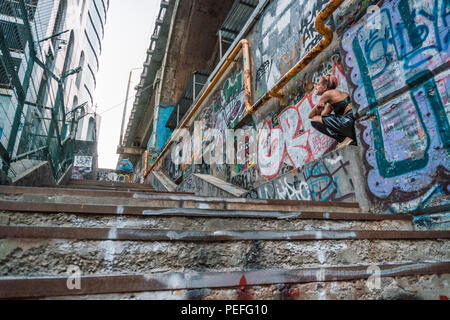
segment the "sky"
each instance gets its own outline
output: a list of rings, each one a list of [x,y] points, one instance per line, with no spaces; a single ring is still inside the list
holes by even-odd
[[[160,0],[110,0],[110,6],[108,12],[104,38],[102,42],[102,52],[100,58],[100,67],[96,77],[97,86],[94,92],[94,101],[98,106],[97,112],[101,115],[101,121],[98,142],[98,154],[99,168],[108,168],[115,169],[117,164],[118,156],[116,152],[120,136],[120,130],[129,74],[130,70],[134,68],[142,68],[146,57],[146,52],[150,44],[150,37],[153,32],[155,22],[160,6]],[[134,87],[139,83],[142,69],[132,71],[132,81],[130,87],[129,99],[127,103],[127,112],[124,127],[125,132],[128,122],[129,115],[134,101],[135,92]]]

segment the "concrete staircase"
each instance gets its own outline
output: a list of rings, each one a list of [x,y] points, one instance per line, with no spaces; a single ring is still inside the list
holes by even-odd
[[[65,188],[80,189],[102,189],[106,190],[139,191],[145,192],[150,191],[155,191],[152,185],[146,184],[131,183],[119,182],[106,181],[92,180],[81,180],[71,179],[65,187]]]
[[[411,215],[364,214],[356,203],[345,203],[200,197],[185,193],[156,192],[150,186],[92,181],[71,181],[68,186],[56,188],[37,188],[0,186],[0,298],[157,299],[385,299],[408,298],[443,299],[449,296],[450,252],[449,231],[414,231]]]

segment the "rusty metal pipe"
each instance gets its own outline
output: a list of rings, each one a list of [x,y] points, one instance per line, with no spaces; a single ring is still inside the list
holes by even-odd
[[[243,53],[244,80],[245,100],[246,112],[252,108],[251,78],[249,44],[246,39],[242,39],[236,46],[230,54],[223,65],[219,70],[201,96],[197,101],[191,110],[186,116],[180,126],[180,128],[184,128],[188,126],[190,121],[214,87],[218,82],[231,64],[231,63],[235,62],[235,58],[242,49]],[[165,146],[156,160],[149,169],[145,172],[144,177],[147,177],[150,172],[154,169],[160,160],[167,151],[178,136],[174,134]]]
[[[280,97],[280,90],[296,75],[302,70],[327,47],[328,47],[333,38],[333,31],[324,23],[345,0],[331,0],[324,9],[318,15],[315,20],[315,28],[324,38],[295,65],[274,85],[272,89],[262,96],[248,111],[249,115],[253,114],[256,110],[268,101],[273,97]]]
[[[325,49],[327,48],[333,39],[333,31],[324,23],[345,0],[330,0],[326,7],[318,15],[315,20],[315,28],[324,38],[310,51],[293,67],[276,83],[272,89],[265,94],[253,105],[248,105],[251,100],[251,93],[247,96],[248,89],[252,85],[247,83],[247,77],[250,83],[250,74],[249,53],[247,57],[244,49],[244,68],[246,103],[246,115],[240,123],[246,122],[249,116],[273,97],[281,98],[280,90],[297,74],[302,70]],[[183,122],[182,127],[190,120],[203,101],[223,74],[245,42],[247,50],[248,48],[248,41],[243,39],[238,44],[217,74],[207,89]],[[146,173],[145,176],[154,168],[173,142],[173,136],[170,141],[162,151],[156,161]],[[246,61],[248,64],[246,67]]]

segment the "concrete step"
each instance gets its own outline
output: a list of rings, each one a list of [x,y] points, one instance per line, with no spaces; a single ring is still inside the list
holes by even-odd
[[[167,193],[151,193],[96,190],[77,189],[57,188],[38,188],[10,187],[0,186],[0,200],[5,200],[21,202],[60,202],[74,204],[102,204],[116,206],[124,205],[133,206],[148,206],[162,208],[187,208],[210,209],[243,210],[241,209],[264,211],[262,210],[289,212],[295,211],[336,212],[361,213],[358,203],[338,202],[331,202],[284,200],[255,200],[235,198],[226,198],[200,197],[187,194]]]
[[[133,183],[119,182],[108,181],[88,180],[71,180],[63,187],[74,189],[97,190],[125,191],[136,192],[151,192],[156,191],[152,185],[144,184]]]
[[[77,210],[66,210],[62,207],[52,211],[43,208],[43,212],[37,212],[39,205],[33,207],[21,205],[27,209],[16,211],[0,211],[0,224],[12,226],[34,226],[93,227],[159,229],[171,229],[209,231],[215,231],[227,229],[232,230],[341,230],[413,230],[410,216],[371,215],[340,213],[329,213],[328,216],[321,213],[314,212],[297,215],[284,212],[230,211],[218,211],[199,209],[163,209],[145,210],[146,214],[124,215],[112,210],[108,213],[101,214],[81,212],[69,212]],[[4,208],[9,207],[9,203],[0,202],[0,207]],[[66,207],[70,205],[62,205]]]
[[[410,299],[418,298],[425,299],[448,299],[449,291],[448,286],[450,262],[446,261],[410,263],[290,269],[264,269],[260,270],[227,272],[145,273],[120,275],[116,274],[94,275],[82,275],[77,279],[70,279],[66,276],[44,277],[0,277],[0,298],[44,298],[93,299],[199,299],[205,300],[216,299],[237,300],[260,299],[279,299],[283,300],[306,299]],[[369,278],[373,276],[375,269],[381,277],[378,288],[375,281],[373,288],[368,285]]]
[[[68,182],[67,186],[85,188],[91,187],[110,188],[110,187],[117,188],[126,188],[141,189],[145,190],[149,189],[150,190],[154,190],[153,186],[148,184],[144,184],[124,182],[105,181],[95,180],[78,180],[72,179]]]
[[[79,228],[0,226],[0,276],[61,275],[65,274],[69,265],[78,266],[84,274],[94,275],[111,272],[124,274],[133,273],[204,271],[235,271],[280,268],[288,269],[367,264],[400,263],[424,261],[450,261],[450,231],[328,231],[324,230],[308,231],[249,231],[227,230],[213,232],[192,230],[162,230],[111,228]]]
[[[6,201],[0,201],[0,224],[4,225],[33,226],[98,227],[122,228],[169,229],[211,231],[218,231],[226,229],[235,230],[361,230],[412,230],[412,215],[395,215],[342,212],[320,212],[312,210],[307,210],[291,212],[275,211],[206,209],[188,208],[158,208],[143,206],[117,206],[45,202],[36,201],[30,202]]]

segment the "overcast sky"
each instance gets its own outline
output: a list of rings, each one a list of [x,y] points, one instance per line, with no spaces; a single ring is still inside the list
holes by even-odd
[[[150,38],[154,28],[154,24],[160,7],[160,0],[111,0],[105,28],[105,34],[102,44],[102,51],[100,59],[100,67],[97,76],[97,85],[94,95],[95,102],[98,106],[97,112],[101,114],[101,123],[98,142],[99,168],[116,168],[118,156],[116,152],[119,140],[123,109],[130,69],[137,68],[142,68],[150,42]],[[127,105],[127,114],[125,122],[125,130],[128,123],[128,117],[134,101],[135,92],[134,88],[139,82],[142,69],[133,71],[129,99]]]

